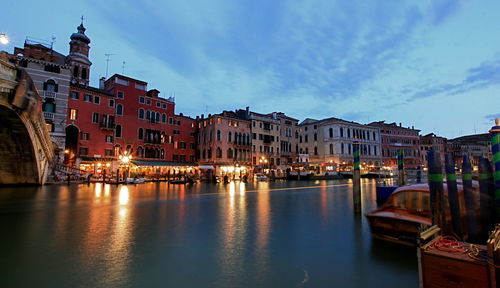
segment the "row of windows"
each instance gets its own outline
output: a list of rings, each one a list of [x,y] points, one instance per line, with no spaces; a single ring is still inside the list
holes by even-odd
[[[229,148],[226,152],[226,158],[231,159],[242,161],[249,161],[251,156],[251,154],[250,150],[240,149],[235,149]],[[210,148],[206,150],[204,148],[201,152],[201,159],[212,159],[212,149]],[[215,151],[215,158],[219,158],[217,159],[223,158],[223,152],[221,148],[217,147]]]
[[[100,96],[87,94],[83,94],[83,101],[100,105]],[[75,100],[79,100],[80,98],[80,93],[76,91],[71,91],[70,94],[70,98]],[[108,102],[108,106],[110,107],[114,107],[115,105],[115,100],[113,99],[109,99]]]
[[[278,125],[274,125],[268,122],[259,122],[259,128],[266,130],[272,131],[273,130],[279,131],[279,127]],[[256,121],[252,121],[252,126],[255,127],[256,127]]]
[[[273,154],[275,150],[274,147],[270,146],[265,146],[259,145],[259,152],[269,154]],[[278,147],[276,147],[276,153],[279,154],[280,148]],[[256,145],[253,145],[253,152],[256,152]]]
[[[142,96],[140,97],[139,98],[139,103],[144,104],[151,106],[153,102],[152,101],[152,100],[145,98],[147,97]],[[167,108],[167,104],[166,103],[162,103],[159,101],[156,102],[156,107],[165,109]]]

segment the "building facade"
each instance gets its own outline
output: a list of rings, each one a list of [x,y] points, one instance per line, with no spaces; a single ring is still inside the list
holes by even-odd
[[[451,153],[455,161],[455,165],[458,169],[462,167],[463,157],[466,154],[469,158],[473,167],[474,171],[478,171],[479,161],[481,157],[486,158],[492,160],[491,143],[491,136],[488,132],[483,134],[477,134],[464,136],[448,140],[447,143],[447,151]]]
[[[208,169],[213,169],[213,173],[217,176],[239,177],[250,174],[252,170],[251,159],[252,154],[251,149],[252,140],[251,139],[251,121],[239,117],[235,112],[229,111],[225,111],[219,114],[211,115],[207,119],[202,115],[196,119],[198,129],[197,138],[198,147],[197,156],[200,167],[205,167]]]
[[[299,125],[300,129],[299,138],[299,153],[303,153],[309,155],[309,165],[315,166],[318,173],[338,171],[351,171],[353,163],[353,151],[352,144],[356,139],[360,144],[360,154],[361,168],[369,171],[380,167],[382,163],[380,136],[380,131],[378,127],[369,126],[332,117],[321,120],[307,118]]]
[[[64,157],[66,118],[69,90],[71,75],[71,67],[67,61],[67,57],[57,52],[52,49],[52,44],[38,42],[27,39],[24,44],[23,48],[15,47],[13,57],[19,66],[24,67],[32,79],[37,89],[43,100],[42,109],[49,133],[54,144],[55,148],[56,161],[62,161]]]
[[[398,126],[396,123],[385,123],[385,121],[381,121],[377,122],[373,122],[367,125],[374,127],[378,127],[380,130],[382,154],[382,166],[394,168],[398,166],[397,161],[397,151],[402,149],[404,154],[404,164],[405,168],[416,169],[420,164],[420,153],[419,134],[420,130],[408,127],[403,127],[400,122]]]
[[[419,154],[422,167],[427,167],[427,151],[434,150],[432,151],[437,151],[440,155],[443,166],[444,168],[446,148],[446,143],[447,139],[443,137],[438,136],[433,133],[428,134],[420,137],[420,149]]]

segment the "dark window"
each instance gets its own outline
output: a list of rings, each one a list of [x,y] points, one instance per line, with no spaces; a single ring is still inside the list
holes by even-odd
[[[120,104],[119,103],[116,107],[116,114],[119,115],[123,115],[123,106]]]
[[[94,103],[96,104],[100,104],[100,97],[98,96],[94,96]]]
[[[78,154],[83,155],[88,155],[88,148],[84,147],[81,147],[80,149],[80,153]]]
[[[112,100],[109,100],[109,105],[110,107],[114,107],[115,104],[114,100],[110,99]]]
[[[329,128],[329,137],[332,138],[333,138],[333,128]]]
[[[71,91],[70,96],[71,100],[72,99],[78,100],[79,98],[79,92],[73,91]]]
[[[144,119],[144,111],[141,107],[139,110],[139,113],[138,118],[140,119]]]
[[[115,137],[117,138],[121,137],[121,131],[122,133],[121,129],[121,125],[116,125],[115,132]]]
[[[81,74],[81,78],[83,79],[87,79],[87,70],[86,68],[82,68]]]
[[[118,91],[117,94],[117,98],[123,99],[124,97],[124,92],[120,91]]]
[[[143,129],[141,128],[139,128],[138,133],[138,139],[141,140],[143,139]]]
[[[78,66],[75,66],[73,70],[73,75],[74,77],[78,77],[78,71],[79,73],[78,69],[79,70]]]
[[[95,112],[93,112],[92,117],[92,123],[98,123],[99,119],[99,114]]]
[[[143,97],[139,97],[139,102],[143,104],[145,103],[145,98]]]
[[[105,149],[105,156],[114,156],[113,153],[113,149]]]
[[[84,96],[84,101],[88,102],[92,102],[92,95],[86,94]]]

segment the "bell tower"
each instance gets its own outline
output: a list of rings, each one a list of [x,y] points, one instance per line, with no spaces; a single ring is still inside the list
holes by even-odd
[[[72,40],[69,42],[70,48],[70,53],[68,56],[68,63],[72,68],[72,73],[71,82],[80,84],[85,85],[89,85],[90,71],[90,67],[92,64],[88,58],[90,46],[89,47],[90,40],[85,34],[86,29],[83,24],[83,15],[81,24],[77,28],[77,32],[72,34],[70,38]]]

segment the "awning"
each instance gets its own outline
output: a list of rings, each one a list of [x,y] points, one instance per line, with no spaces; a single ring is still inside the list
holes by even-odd
[[[182,166],[186,167],[191,166],[198,166],[194,163],[188,162],[165,161],[145,160],[132,160],[131,162],[136,165],[139,166]]]
[[[83,156],[81,157],[80,157],[82,161],[89,162],[111,162],[117,160],[113,158],[92,157],[89,157]]]
[[[214,166],[210,165],[201,165],[197,168],[202,169],[214,169]]]

